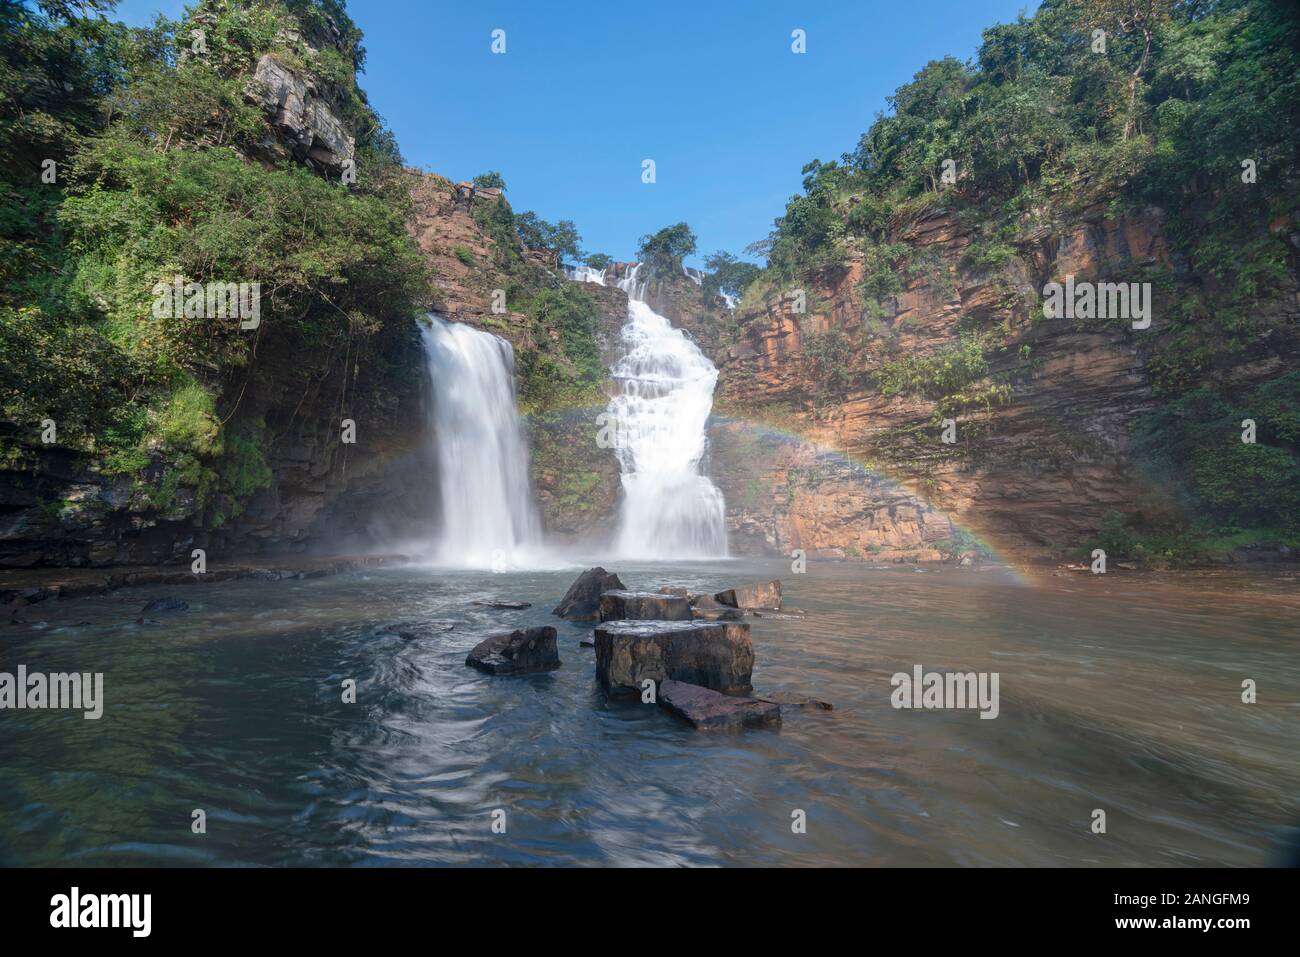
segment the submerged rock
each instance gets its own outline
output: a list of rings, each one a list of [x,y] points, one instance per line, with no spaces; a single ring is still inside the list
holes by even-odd
[[[185,611],[189,609],[188,603],[181,599],[171,596],[165,596],[153,600],[145,604],[140,611],[142,616],[152,613],[164,613]]]
[[[598,626],[594,632],[597,678],[607,691],[613,693],[641,693],[644,679],[684,681],[728,694],[742,694],[750,691],[754,657],[748,624],[728,622],[676,621],[612,621]]]
[[[494,675],[512,675],[538,673],[553,670],[561,666],[556,643],[556,628],[549,626],[517,630],[489,637],[475,647],[466,657],[466,664]]]
[[[779,705],[783,708],[791,708],[807,710],[822,710],[829,711],[833,710],[833,704],[810,696],[778,692],[761,696],[757,699]]]
[[[603,593],[600,597],[600,618],[602,622],[620,620],[687,621],[692,618],[691,609],[686,598],[682,596],[647,592],[636,592],[617,590]]]
[[[585,571],[574,581],[552,613],[557,616],[572,621],[594,621],[599,619],[601,594],[607,591],[622,590],[626,588],[616,574],[608,572],[602,567],[598,566]]]
[[[714,599],[721,604],[742,609],[777,609],[781,608],[782,586],[779,579],[764,583],[755,583],[736,587],[714,594]]]
[[[451,620],[441,619],[407,622],[388,625],[383,630],[388,633],[394,634],[406,641],[428,638],[438,634],[449,632],[454,629],[456,622]]]
[[[698,730],[721,730],[730,731],[748,728],[781,727],[781,708],[777,703],[759,699],[728,696],[694,684],[668,679],[659,683],[657,689],[657,702],[664,709],[684,719]]]
[[[791,606],[787,606],[779,611],[766,609],[756,609],[751,612],[755,617],[759,618],[785,620],[801,620],[806,617],[806,611],[802,609]]]
[[[531,607],[531,603],[525,601],[498,599],[485,599],[472,601],[473,605],[496,609],[513,610],[525,609]]]

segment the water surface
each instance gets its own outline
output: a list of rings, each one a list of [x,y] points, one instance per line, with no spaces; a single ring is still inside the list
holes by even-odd
[[[757,690],[815,694],[834,703],[833,713],[789,714],[782,730],[729,735],[696,733],[653,706],[607,701],[593,680],[593,651],[578,644],[591,628],[562,623],[548,614],[578,569],[497,574],[408,568],[374,569],[323,579],[124,589],[104,596],[34,605],[35,626],[8,628],[0,645],[0,670],[104,671],[106,708],[99,722],[72,712],[0,711],[0,865],[826,865],[1255,865],[1283,862],[1289,828],[1300,821],[1300,669],[1296,575],[1046,576],[1030,584],[1009,570],[815,565],[795,576],[784,562],[736,561],[682,565],[614,565],[629,587],[683,584],[703,591],[779,575],[805,620],[752,619]],[[982,721],[974,711],[900,711],[890,707],[890,675],[913,667],[1000,672],[1000,717]],[[486,635],[515,626],[557,623],[562,669],[542,676],[496,679],[465,667],[465,653]],[[455,631],[412,643],[380,632],[385,623],[423,617],[455,619]],[[153,626],[134,624],[142,603],[163,593],[184,596],[192,609]],[[469,604],[485,596],[531,600],[530,610],[498,612]],[[190,833],[193,809],[207,811],[207,835]],[[1241,682],[1258,682],[1258,704],[1241,703]],[[1107,810],[1107,834],[1089,831],[1095,808]],[[358,704],[342,703],[342,681],[357,680]],[[507,834],[492,834],[492,810],[506,810]],[[791,833],[794,810],[807,812],[807,834]]]

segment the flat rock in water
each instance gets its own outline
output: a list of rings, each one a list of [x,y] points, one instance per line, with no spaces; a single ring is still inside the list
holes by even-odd
[[[785,620],[803,620],[806,616],[806,612],[802,609],[791,607],[786,607],[779,611],[767,609],[755,609],[750,612],[753,616],[759,618]]]
[[[617,575],[606,571],[603,567],[598,566],[585,571],[574,581],[552,613],[567,620],[576,621],[594,621],[599,619],[600,609],[600,597],[603,592],[626,588]]]
[[[153,600],[144,605],[141,611],[141,616],[153,613],[164,613],[185,611],[189,609],[188,603],[181,599],[171,596],[165,596]]]
[[[438,634],[449,632],[454,629],[456,622],[451,620],[439,619],[434,620],[406,622],[386,626],[383,630],[388,633],[395,634],[402,639],[407,641],[428,638]]]
[[[781,608],[782,588],[779,579],[764,583],[755,583],[736,587],[716,593],[713,597],[720,604],[742,609],[766,609],[775,610]]]
[[[596,673],[601,685],[610,693],[641,693],[644,679],[684,681],[727,694],[742,694],[750,691],[754,656],[748,624],[732,622],[676,621],[641,621],[626,620],[603,623],[595,629]]]
[[[603,593],[600,597],[600,618],[602,622],[621,620],[688,621],[692,618],[690,605],[684,596],[647,592],[616,590]]]
[[[657,594],[675,596],[690,599],[691,594],[687,588],[683,586],[664,586],[657,589]]]
[[[556,628],[548,626],[516,630],[512,632],[491,636],[480,643],[467,655],[466,664],[493,675],[515,675],[545,672],[560,667],[556,642]]]
[[[775,728],[781,726],[781,708],[776,702],[729,696],[698,685],[667,679],[657,685],[657,702],[664,709],[684,719],[698,730],[715,730],[732,731],[747,728]]]
[[[810,696],[777,692],[764,695],[757,699],[776,704],[784,708],[791,708],[807,710],[820,710],[829,711],[833,710],[833,704]]]
[[[525,609],[531,607],[531,603],[523,601],[498,599],[485,599],[472,601],[473,605],[499,609],[512,610]]]

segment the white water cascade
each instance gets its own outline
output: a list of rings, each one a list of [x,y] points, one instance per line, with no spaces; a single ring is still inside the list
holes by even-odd
[[[541,527],[529,486],[528,455],[515,404],[513,348],[506,340],[460,323],[450,323],[433,316],[421,330],[434,391],[434,450],[438,464],[442,530],[433,550],[433,560],[450,566],[499,570],[535,564],[541,549]]]
[[[644,302],[646,283],[638,282],[643,266],[637,263],[617,285],[629,294],[628,315],[621,333],[626,352],[611,369],[616,391],[608,407],[616,429],[615,443],[624,494],[616,548],[619,555],[637,559],[668,560],[724,557],[727,552],[724,497],[702,470],[707,452],[706,425],[719,372],[702,352],[684,333]],[[604,284],[604,274],[582,277]]]

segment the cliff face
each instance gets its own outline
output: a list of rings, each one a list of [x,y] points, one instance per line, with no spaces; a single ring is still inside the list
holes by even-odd
[[[1020,239],[1010,260],[995,272],[971,268],[967,256],[974,234],[943,208],[930,212],[893,236],[931,267],[905,282],[902,292],[883,301],[883,316],[865,310],[858,291],[865,264],[852,260],[828,278],[805,289],[807,313],[795,312],[795,295],[777,295],[737,313],[738,335],[715,354],[721,373],[719,404],[726,413],[775,420],[900,482],[906,488],[1015,558],[1054,558],[1083,545],[1113,511],[1145,524],[1167,522],[1173,507],[1167,495],[1144,479],[1131,447],[1132,425],[1156,405],[1153,366],[1161,355],[1160,323],[1172,301],[1157,292],[1148,334],[1118,322],[1042,318],[1039,293],[1045,283],[1071,274],[1081,281],[1144,276],[1155,267],[1185,279],[1187,267],[1170,254],[1158,208],[1111,219],[1099,203],[1065,226],[1045,227]],[[998,329],[1000,346],[988,353],[987,379],[1002,386],[955,410],[940,399],[881,388],[881,368],[901,357],[941,357],[970,329]],[[1294,297],[1254,305],[1275,333],[1242,353],[1221,375],[1242,387],[1296,366],[1300,300]],[[806,548],[858,547],[861,523],[824,523],[798,522]],[[942,419],[956,419],[956,443],[942,442]],[[836,335],[837,356],[828,361],[824,344]],[[932,534],[927,527],[907,540],[917,543]],[[775,474],[765,487],[774,491],[782,484]]]

